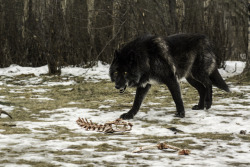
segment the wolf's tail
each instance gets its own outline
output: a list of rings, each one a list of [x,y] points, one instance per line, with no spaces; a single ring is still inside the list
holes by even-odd
[[[217,68],[216,70],[215,68],[214,72],[209,76],[211,77],[209,77],[212,82],[212,84],[221,89],[227,92],[230,92],[230,90],[228,86],[223,79],[220,74]]]

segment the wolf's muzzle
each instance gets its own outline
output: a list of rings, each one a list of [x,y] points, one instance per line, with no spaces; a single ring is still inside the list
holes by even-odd
[[[120,93],[124,93],[126,89],[126,85],[123,87],[117,86],[116,84],[115,88],[120,90]]]

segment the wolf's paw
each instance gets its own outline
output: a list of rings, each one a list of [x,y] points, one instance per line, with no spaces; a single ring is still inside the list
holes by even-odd
[[[122,118],[124,120],[133,119],[134,115],[127,113],[125,113],[121,115],[120,118]]]
[[[206,105],[206,110],[210,109],[211,107],[211,105]]]
[[[192,110],[203,110],[205,108],[198,105],[196,105],[192,107]]]
[[[185,112],[176,112],[175,117],[177,117],[184,118],[185,116]]]
[[[207,110],[211,108],[212,104],[212,103],[213,102],[210,101],[206,102],[206,108]]]

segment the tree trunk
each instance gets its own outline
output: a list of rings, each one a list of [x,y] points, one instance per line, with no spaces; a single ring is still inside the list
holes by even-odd
[[[190,33],[203,33],[204,31],[204,5],[203,1],[199,0],[183,0],[184,4],[184,10],[185,14],[184,19],[184,31]]]
[[[176,0],[169,0],[169,6],[170,20],[170,26],[171,24],[173,28],[172,32],[175,33],[177,33],[179,28],[178,27],[178,21],[177,23],[178,19],[176,17]]]
[[[115,39],[117,35],[120,24],[120,16],[121,0],[113,0],[112,18],[113,19],[112,22],[113,20],[112,35],[112,39]],[[114,48],[117,48],[118,46],[117,40],[115,40],[114,43]]]
[[[112,13],[113,23],[112,34],[112,38],[115,38],[117,31],[119,23],[119,16],[121,4],[121,0],[113,0],[113,8]]]
[[[28,20],[28,13],[29,7],[28,3],[29,5],[29,0],[24,0],[24,4],[23,17],[23,21],[22,32],[22,36],[24,39],[26,35],[25,32],[26,31],[25,28],[26,28],[25,25],[27,18]]]
[[[87,0],[88,16],[87,30],[88,32],[89,38],[89,42],[90,46],[88,50],[88,59],[89,57],[91,61],[92,60],[94,60],[90,58],[93,57],[94,57],[95,52],[96,54],[95,47],[95,36],[93,27],[95,20],[95,0]]]
[[[248,50],[246,58],[246,66],[244,70],[244,73],[248,73],[249,77],[250,75],[250,3],[248,3]]]
[[[47,25],[48,23],[48,35],[47,46],[48,44],[47,58],[49,70],[49,74],[55,74],[60,75],[61,73],[61,67],[63,63],[62,58],[61,50],[63,49],[63,43],[65,42],[64,38],[65,26],[63,12],[61,6],[61,4],[59,0],[54,0],[56,1],[51,1],[48,6],[49,13]]]

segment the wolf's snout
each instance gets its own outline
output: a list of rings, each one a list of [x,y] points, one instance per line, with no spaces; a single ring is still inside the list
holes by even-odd
[[[118,85],[115,85],[116,90],[117,89],[120,89],[122,87]]]
[[[120,90],[120,93],[124,93],[126,89],[126,84],[125,86],[115,85],[115,88]]]

